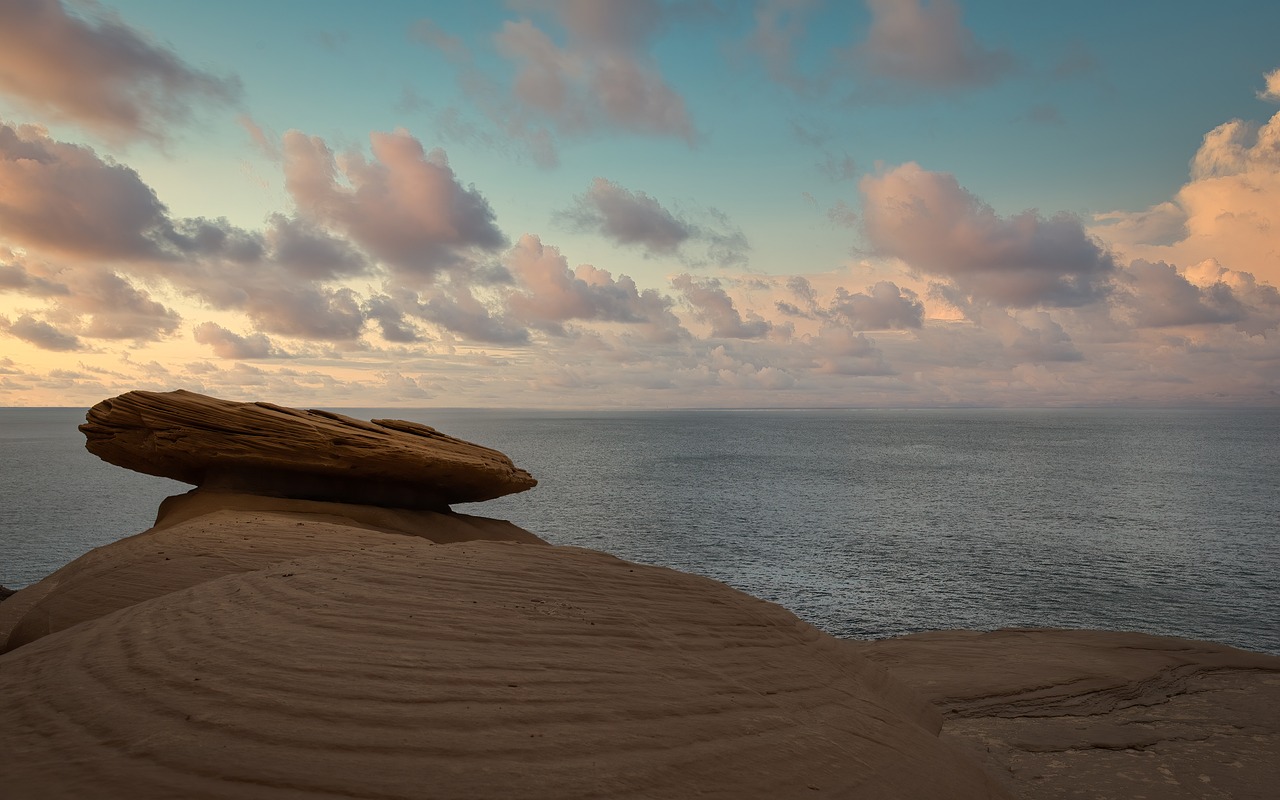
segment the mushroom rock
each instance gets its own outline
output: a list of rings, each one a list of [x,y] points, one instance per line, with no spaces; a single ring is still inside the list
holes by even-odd
[[[1100,797],[1157,797],[1168,800],[1214,797],[1273,799],[1280,776],[1280,657],[1239,650],[1225,645],[1129,632],[1035,629],[1009,629],[990,632],[938,631],[851,645],[934,702],[945,715],[944,738],[969,743],[994,774],[1007,776],[1013,793],[1035,798]]]
[[[268,569],[230,574],[132,605],[0,655],[0,730],[6,731],[0,783],[15,798],[277,798],[307,796],[373,798],[795,797],[980,798],[1009,797],[967,754],[936,737],[937,715],[848,643],[823,634],[783,609],[702,577],[629,563],[588,550],[491,542],[434,545],[400,536],[395,543],[277,563]]]
[[[329,411],[291,409],[262,402],[232,402],[177,389],[171,392],[132,391],[94,405],[80,429],[87,437],[86,448],[104,460],[129,469],[213,489],[264,495],[415,509],[442,509],[453,503],[482,501],[532,488],[537,482],[501,452],[442,434],[426,425],[398,420],[362,421]]]

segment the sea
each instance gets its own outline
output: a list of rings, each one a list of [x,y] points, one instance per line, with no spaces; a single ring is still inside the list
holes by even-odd
[[[986,629],[1032,626],[1129,630],[1215,641],[1280,655],[1280,410],[1060,409],[1048,410],[688,410],[568,412],[440,409],[331,409],[362,418],[391,417],[423,422],[449,434],[499,449],[540,480],[526,493],[456,508],[462,512],[509,519],[554,543],[600,549],[626,559],[705,575],[785,607],[836,637],[875,638],[933,629]],[[0,410],[0,585],[24,587],[89,550],[151,526],[159,501],[190,486],[113,467],[88,454],[77,430],[84,408],[4,408]]]

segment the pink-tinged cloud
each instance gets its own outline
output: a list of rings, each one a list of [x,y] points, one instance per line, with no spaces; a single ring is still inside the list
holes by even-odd
[[[191,117],[193,105],[230,104],[240,96],[239,81],[215,76],[186,65],[178,55],[156,44],[95,3],[77,3],[78,13],[71,13],[61,0],[6,0],[0,4],[0,91],[41,116],[74,122],[116,143],[134,139],[165,140],[170,125],[184,123]]]
[[[1218,280],[1204,287],[1192,284],[1173,266],[1162,261],[1152,262],[1138,259],[1120,272],[1121,283],[1130,291],[1125,303],[1139,328],[1174,328],[1186,325],[1210,325],[1224,323],[1238,323],[1249,316],[1249,308],[1237,297],[1229,285]]]
[[[647,257],[677,257],[688,266],[696,267],[711,263],[723,266],[745,263],[749,247],[745,235],[732,224],[725,214],[714,209],[704,211],[698,223],[670,211],[644,191],[633,191],[598,176],[583,195],[575,197],[572,206],[555,216],[576,230],[595,232],[620,245],[640,247]],[[700,252],[695,255],[682,249],[687,244],[697,242]]]
[[[680,292],[691,308],[696,319],[711,325],[711,338],[757,339],[768,335],[773,328],[772,323],[749,311],[745,320],[717,279],[696,279],[688,274],[681,274],[672,279],[671,285]]]
[[[576,198],[574,207],[563,215],[581,230],[594,230],[619,244],[639,246],[652,255],[673,255],[683,243],[695,235],[696,231],[692,225],[676,217],[651,196],[643,192],[634,192],[598,176],[584,195]]]
[[[867,238],[878,254],[904,260],[912,269],[948,279],[973,296],[1013,307],[1050,306],[1076,306],[1096,301],[1105,294],[1114,265],[1111,255],[1083,229],[1078,219],[1065,213],[1046,219],[1030,210],[1006,219],[961,186],[953,175],[926,171],[912,162],[876,175],[865,176],[859,185],[864,197],[864,224]]]
[[[923,325],[924,307],[913,290],[901,288],[889,281],[880,281],[868,288],[866,292],[850,293],[843,287],[837,287],[830,303],[823,306],[810,282],[802,276],[796,276],[788,280],[787,287],[800,305],[781,300],[775,301],[775,307],[786,316],[832,321],[853,331],[917,329]]]
[[[1280,102],[1280,68],[1276,68],[1264,76],[1264,88],[1257,93],[1258,99]]]
[[[461,186],[441,149],[425,152],[420,142],[403,129],[390,133],[373,132],[370,137],[374,161],[370,161],[357,151],[335,156],[322,139],[293,131],[284,134],[284,163],[286,186],[302,217],[342,233],[382,260],[401,278],[426,283],[442,270],[467,263],[475,251],[492,251],[505,245],[505,237],[496,226],[493,211],[478,190]]]
[[[295,276],[309,280],[324,281],[352,277],[366,273],[371,267],[366,258],[346,240],[332,235],[307,221],[274,213],[269,219],[264,238],[269,258]]]
[[[88,338],[119,340],[150,341],[166,338],[178,328],[181,318],[179,314],[156,300],[148,293],[114,272],[84,268],[74,282],[74,292],[60,303],[62,308],[82,316],[78,334]]]
[[[1095,217],[1094,231],[1130,258],[1168,262],[1183,268],[1212,259],[1229,269],[1250,273],[1262,282],[1280,286],[1280,157],[1280,112],[1262,126],[1236,119],[1222,124],[1207,134],[1192,160],[1190,178],[1171,200],[1138,212],[1112,212]]]
[[[568,34],[569,41],[563,48],[529,20],[508,21],[494,39],[499,53],[517,66],[511,97],[519,108],[542,116],[563,133],[578,134],[602,128],[654,135],[675,136],[692,142],[697,137],[682,97],[667,84],[645,51],[650,39],[664,26],[668,9],[652,0],[593,2],[568,1],[549,5]]]
[[[248,359],[262,359],[288,357],[287,353],[279,348],[265,335],[259,332],[243,336],[235,333],[213,322],[207,321],[196,326],[193,331],[193,336],[196,342],[209,346],[217,358],[241,360]]]
[[[1014,64],[1008,51],[986,49],[962,22],[959,6],[952,0],[866,0],[873,19],[867,38],[852,49],[850,55],[872,78],[891,86],[931,89],[945,89],[991,84],[1009,72]]]
[[[169,229],[166,208],[132,168],[100,158],[91,148],[52,140],[42,128],[26,125],[16,127],[0,122],[0,235],[10,242],[54,253],[109,260],[160,258],[162,250],[155,240]]]
[[[556,247],[543,244],[537,236],[525,234],[507,254],[505,262],[522,288],[506,297],[507,308],[513,318],[558,335],[565,334],[564,323],[572,321],[596,321],[624,323],[639,326],[644,338],[653,341],[673,341],[688,336],[671,310],[673,300],[652,289],[640,291],[632,279],[624,275],[615,279],[608,271],[585,264],[571,270],[566,259]]]
[[[57,328],[47,322],[25,314],[13,321],[0,315],[0,330],[39,348],[52,351],[72,351],[84,349],[84,345],[74,334]]]

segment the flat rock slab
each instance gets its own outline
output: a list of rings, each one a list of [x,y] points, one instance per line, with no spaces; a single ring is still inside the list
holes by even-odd
[[[1011,792],[1026,798],[1113,798],[1120,800],[1184,800],[1197,799],[1275,800],[1280,782],[1280,657],[1244,651],[1218,644],[1133,633],[1071,630],[1016,629],[989,632],[941,631],[859,644],[860,651],[935,702],[945,715],[944,736],[969,743],[984,758],[991,773],[1005,775]]]
[[[537,481],[500,452],[443,434],[426,425],[398,420],[363,421],[327,411],[294,409],[261,402],[233,402],[180,390],[162,393],[135,390],[94,405],[80,429],[87,436],[86,449],[106,461],[129,469],[205,487],[265,495],[417,509],[439,509],[454,503],[481,501],[533,488]]]
[[[573,548],[490,542],[432,545],[402,535],[389,546],[320,555],[202,582],[69,628],[0,656],[0,786],[13,798],[416,798],[769,798],[995,798],[1008,796],[968,754],[936,736],[937,713],[844,641],[825,635],[784,610],[710,580]]]

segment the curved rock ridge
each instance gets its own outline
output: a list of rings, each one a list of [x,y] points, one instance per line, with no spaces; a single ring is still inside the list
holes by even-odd
[[[0,782],[14,798],[277,798],[311,796],[366,798],[814,798],[1007,798],[971,757],[936,738],[937,716],[852,647],[805,624],[783,609],[700,577],[628,563],[591,550],[486,542],[431,546],[400,536],[402,546],[317,556],[212,580],[116,611],[0,656],[0,729],[6,732]]]
[[[990,632],[938,631],[854,645],[865,655],[883,665],[936,704],[946,715],[944,739],[971,744],[993,774],[1007,776],[1011,792],[1029,798],[1123,798],[1273,800],[1280,782],[1280,657],[1244,651],[1220,644],[1125,632],[1037,629],[1008,629]]]
[[[164,501],[156,527],[98,548],[78,558],[16,594],[0,607],[0,654],[50,634],[140,602],[226,575],[265,568],[278,562],[311,555],[353,552],[376,546],[395,546],[406,559],[433,543],[497,540],[546,546],[543,540],[507,521],[453,513],[411,511],[194,490]]]
[[[294,409],[263,402],[232,402],[178,389],[171,392],[132,391],[94,405],[80,429],[87,437],[86,448],[104,460],[129,469],[205,487],[267,495],[406,508],[439,509],[454,503],[481,501],[533,488],[537,481],[500,452],[443,434],[428,426],[400,420],[363,421],[332,412]]]

